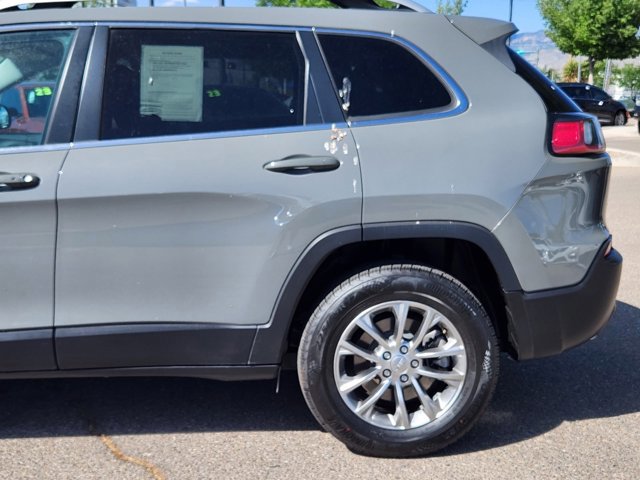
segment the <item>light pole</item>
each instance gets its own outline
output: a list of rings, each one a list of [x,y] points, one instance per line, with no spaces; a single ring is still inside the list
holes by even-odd
[[[509,0],[509,20],[510,24],[512,22],[513,12],[513,0]],[[511,40],[511,35],[507,40],[507,45],[510,46]]]

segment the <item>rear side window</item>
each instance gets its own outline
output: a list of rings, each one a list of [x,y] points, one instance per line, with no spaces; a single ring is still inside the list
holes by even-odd
[[[585,89],[584,87],[572,87],[566,86],[568,87],[561,87],[563,91],[573,98],[579,98],[583,99],[587,98],[591,98],[590,91]]]
[[[101,126],[101,138],[108,139],[258,129],[300,125],[304,122],[304,61],[294,34],[284,33],[205,30],[158,30],[118,29],[111,31],[105,81]]]
[[[445,109],[452,103],[451,95],[435,74],[417,57],[401,45],[391,41],[369,37],[328,34],[320,34],[318,37],[342,104],[343,109],[349,117],[365,117],[395,115]]]
[[[591,88],[591,92],[593,96],[593,99],[597,101],[605,101],[609,99],[611,97],[605,92],[597,88]]]

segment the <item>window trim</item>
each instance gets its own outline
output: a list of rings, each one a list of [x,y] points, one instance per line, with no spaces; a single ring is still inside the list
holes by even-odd
[[[397,44],[415,56],[438,79],[451,96],[451,101],[448,106],[410,112],[402,112],[368,116],[349,117],[345,114],[345,119],[351,127],[382,125],[439,119],[456,116],[466,111],[470,104],[464,92],[448,73],[430,56],[410,41],[396,35],[377,32],[344,29],[314,28],[315,38],[322,55],[325,66],[331,77],[336,101],[340,103],[333,77],[317,34],[325,34],[362,37],[386,40]]]
[[[313,95],[311,87],[311,75],[318,66],[314,66],[307,54],[307,47],[299,32],[312,32],[310,27],[252,25],[248,24],[233,24],[174,22],[100,21],[93,24],[95,30],[91,45],[91,50],[87,58],[86,68],[78,113],[78,127],[74,141],[75,146],[82,146],[140,144],[157,142],[194,140],[199,139],[274,134],[288,132],[324,130],[331,127],[326,123],[307,124],[309,113],[309,101],[318,103],[322,100]],[[287,126],[259,129],[237,130],[228,130],[216,132],[185,133],[118,139],[100,139],[99,125],[102,113],[102,100],[104,89],[104,74],[110,31],[121,29],[163,29],[182,30],[187,29],[253,32],[286,33],[294,35],[303,59],[305,96],[304,100],[303,125]],[[93,86],[89,92],[87,85]]]
[[[62,24],[55,22],[29,23],[0,26],[0,32],[13,32],[39,30],[81,29],[85,27],[95,27],[91,38],[80,90],[76,96],[79,100],[76,111],[76,129],[71,141],[73,148],[195,140],[290,133],[325,130],[332,127],[343,128],[361,126],[380,125],[440,119],[458,115],[466,111],[470,104],[462,89],[435,60],[411,42],[395,35],[371,31],[293,26],[183,22],[143,21],[102,21],[96,22],[78,21]],[[99,136],[81,127],[93,125],[100,119],[101,105],[97,112],[87,104],[97,98],[101,104],[104,75],[99,71],[105,67],[97,62],[101,52],[106,52],[107,40],[99,38],[101,32],[118,28],[152,28],[181,29],[188,28],[245,31],[284,32],[296,33],[301,51],[310,68],[308,77],[305,81],[316,90],[316,99],[312,97],[310,87],[305,93],[309,101],[316,101],[323,110],[324,123],[320,123],[260,129],[144,137],[108,140],[100,140]],[[330,121],[324,116],[327,99],[321,96],[313,80],[314,70],[317,77],[330,74],[325,65],[316,65],[308,53],[309,46],[308,35],[314,35],[317,49],[321,52],[315,33],[322,33],[365,36],[393,41],[406,48],[421,60],[443,84],[452,96],[451,108],[445,111],[427,111],[417,114],[390,114],[376,118]],[[59,150],[71,146],[67,142],[4,148],[1,153],[13,153],[46,150]],[[339,100],[335,92],[336,111],[341,111]],[[88,84],[92,86],[89,92]]]

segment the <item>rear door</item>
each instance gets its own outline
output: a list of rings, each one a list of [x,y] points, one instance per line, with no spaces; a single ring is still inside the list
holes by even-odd
[[[301,38],[312,34],[289,29],[211,28],[98,28],[89,77],[98,80],[106,69],[102,100],[94,95],[83,102],[76,142],[66,161],[59,187],[59,230],[56,276],[56,344],[60,368],[246,364],[257,326],[268,322],[281,288],[296,259],[313,240],[331,229],[361,223],[362,192],[356,150],[335,100],[331,110],[317,102],[317,93],[334,95],[328,74],[310,63]],[[98,82],[92,81],[92,92],[99,92]]]
[[[84,60],[88,46],[89,30],[66,27],[34,27],[0,33],[0,146],[0,252],[2,260],[0,280],[0,372],[39,370],[51,370],[57,368],[53,350],[54,276],[55,242],[57,218],[55,198],[58,175],[69,148]],[[39,122],[26,122],[24,110],[38,104]],[[44,83],[47,89],[37,89]]]
[[[594,113],[601,121],[613,122],[614,117],[617,109],[612,105],[613,101],[611,97],[604,91],[594,86],[591,90],[593,98],[593,105]]]

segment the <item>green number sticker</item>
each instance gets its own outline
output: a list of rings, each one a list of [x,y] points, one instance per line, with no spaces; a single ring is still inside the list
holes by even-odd
[[[51,96],[53,92],[51,88],[47,86],[43,87],[36,87],[34,90],[36,96]]]

